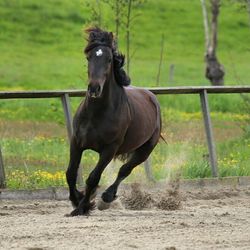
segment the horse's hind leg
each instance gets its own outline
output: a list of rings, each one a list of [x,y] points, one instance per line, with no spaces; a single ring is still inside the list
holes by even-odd
[[[83,197],[83,194],[76,189],[76,186],[77,174],[82,155],[83,149],[79,147],[74,139],[71,140],[70,149],[70,159],[68,168],[66,172],[66,177],[69,188],[70,197],[69,197],[71,201],[73,206],[76,207],[78,206],[79,202]]]
[[[135,151],[129,161],[123,165],[120,169],[118,173],[118,175],[114,183],[107,189],[105,191],[102,195],[102,200],[107,203],[111,203],[116,197],[117,190],[120,183],[128,176],[129,176],[133,169],[138,165],[142,163],[147,159],[159,140],[159,131],[156,131],[152,137],[147,142],[137,149]]]

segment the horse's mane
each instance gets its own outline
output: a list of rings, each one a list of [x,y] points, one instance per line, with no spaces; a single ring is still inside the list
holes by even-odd
[[[114,73],[115,79],[118,85],[123,86],[128,86],[130,83],[130,78],[126,73],[123,67],[125,63],[125,56],[118,51],[117,44],[116,40],[113,35],[112,32],[108,32],[101,29],[97,27],[93,27],[86,29],[86,33],[89,35],[87,41],[89,42],[84,50],[85,53],[87,53],[92,49],[98,46],[106,46],[112,49],[113,57]]]

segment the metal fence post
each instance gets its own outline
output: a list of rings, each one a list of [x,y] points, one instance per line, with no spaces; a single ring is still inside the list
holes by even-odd
[[[63,94],[65,95],[62,95],[61,99],[64,112],[66,125],[67,126],[68,138],[70,142],[73,133],[72,116],[71,108],[70,103],[69,95],[67,94]]]
[[[144,167],[147,178],[149,181],[155,182],[155,180],[152,173],[151,158],[150,156],[144,163]]]
[[[1,148],[0,146],[0,188],[6,188],[6,181],[4,168],[2,155]]]
[[[217,177],[218,175],[217,161],[216,150],[213,134],[209,108],[207,90],[205,89],[203,89],[200,93],[201,108],[202,108],[203,117],[205,129],[207,141],[208,146],[210,163],[213,177]]]
[[[71,140],[71,138],[73,134],[73,126],[72,115],[70,103],[70,99],[68,94],[63,94],[61,98],[63,108],[65,117],[65,120],[67,128],[69,143]],[[82,168],[80,165],[78,169],[77,179],[77,183],[81,188],[83,185]]]

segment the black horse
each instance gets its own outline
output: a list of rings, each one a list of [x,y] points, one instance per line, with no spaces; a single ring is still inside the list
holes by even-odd
[[[118,175],[115,181],[102,195],[102,200],[106,203],[111,203],[116,197],[117,190],[119,185],[131,172],[136,166],[144,162],[148,157],[158,142],[161,132],[161,120],[159,103],[156,98],[151,92],[144,89],[129,87],[125,87],[130,84],[130,79],[123,69],[125,57],[118,52],[115,40],[112,33],[104,31],[98,28],[91,28],[86,31],[89,35],[88,40],[88,44],[84,51],[88,61],[88,89],[86,98],[80,105],[74,117],[73,126],[74,130],[70,146],[70,161],[66,174],[70,195],[70,199],[75,209],[71,212],[70,216],[87,215],[94,207],[94,203],[93,198],[95,194],[101,175],[105,168],[113,158],[120,157],[126,159],[126,163],[120,168]],[[84,194],[78,191],[76,187],[77,172],[83,151],[87,149],[91,149],[99,153],[99,159],[97,164],[86,180],[86,186]]]

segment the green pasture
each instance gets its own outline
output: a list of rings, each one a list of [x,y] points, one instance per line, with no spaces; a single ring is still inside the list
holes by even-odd
[[[66,186],[64,173],[68,162],[68,144],[61,138],[43,139],[36,138],[28,141],[17,139],[6,139],[1,142],[5,156],[7,182],[8,188],[40,188],[50,186]],[[184,142],[172,143],[166,147],[165,143],[160,143],[152,154],[151,161],[153,168],[153,174],[156,180],[166,180],[177,175],[183,178],[198,178],[211,177],[211,170],[208,162],[206,144],[196,144]],[[219,177],[232,176],[243,176],[250,175],[250,161],[249,157],[250,147],[250,139],[243,137],[232,141],[222,142],[217,144]],[[83,168],[83,176],[85,180],[98,159],[97,154],[91,151],[87,151],[83,156],[82,162]],[[119,168],[122,163],[116,161],[107,167],[102,177],[101,184],[110,184],[114,181]],[[146,181],[143,166],[138,166],[128,178],[125,182],[137,181]]]
[[[0,91],[13,90],[32,90],[83,89],[87,87],[86,61],[83,54],[83,49],[86,44],[84,29],[89,26],[90,13],[85,0],[49,0],[45,1],[27,0],[0,0]],[[163,34],[165,39],[160,81],[160,86],[175,86],[210,85],[204,76],[204,32],[200,1],[184,0],[148,0],[142,5],[132,11],[137,16],[131,29],[131,49],[132,53],[130,73],[133,86],[155,87],[159,63],[161,38]],[[0,100],[0,144],[3,154],[9,188],[32,188],[65,185],[64,172],[67,166],[69,148],[60,99],[47,99],[45,100]],[[168,146],[162,142],[158,145],[151,158],[154,176],[157,180],[169,178],[178,173],[184,178],[210,177],[211,173],[209,168],[199,99],[198,95],[167,95],[158,97],[161,105],[163,117],[163,132],[168,142]],[[248,101],[249,95],[228,94],[224,95],[209,95],[209,101],[216,140],[220,176],[243,175],[250,175],[250,106]],[[218,56],[226,71],[225,85],[250,85],[250,30],[249,17],[245,8],[237,1],[222,0],[221,11],[219,19]],[[113,14],[106,4],[102,3],[102,26],[109,30],[114,30]],[[97,161],[97,155],[90,151],[83,155],[84,179]],[[114,179],[121,162],[116,162],[105,171],[102,182],[106,184]],[[127,181],[145,180],[143,167],[138,167]],[[125,52],[125,26],[120,29],[119,44],[120,51]],[[82,98],[71,98],[72,110],[76,110]],[[174,63],[174,77],[172,82],[169,81],[169,66]]]
[[[11,136],[7,131],[5,136],[1,139],[1,145],[4,156],[4,163],[6,167],[7,183],[9,188],[34,188],[52,186],[66,186],[64,171],[67,167],[69,156],[69,145],[64,124],[59,124],[53,133],[46,134],[47,125],[42,128],[30,128],[29,132],[17,132],[18,136]],[[190,113],[178,111],[174,109],[163,110],[164,122],[163,135],[168,142],[167,146],[162,140],[151,155],[151,162],[154,176],[156,180],[162,180],[170,178],[177,175],[183,178],[196,178],[211,177],[211,171],[208,161],[207,148],[205,138],[201,112],[196,112]],[[211,115],[213,122],[215,134],[218,158],[219,176],[242,176],[250,174],[250,137],[246,129],[249,125],[249,115],[240,114],[212,112]],[[83,169],[83,176],[85,180],[95,165],[98,159],[98,155],[91,151],[86,151],[83,155],[82,161]],[[122,163],[118,161],[114,161],[104,172],[101,184],[107,184],[113,181]],[[135,169],[126,182],[137,181],[147,182],[143,167],[144,166],[140,166]],[[27,124],[21,122],[14,126],[20,130],[27,130]],[[12,124],[13,121],[9,120],[7,124]],[[41,121],[39,124],[47,124]],[[3,125],[1,131],[5,131]]]
[[[86,61],[83,55],[83,49],[86,44],[83,29],[89,26],[89,11],[86,6],[86,1],[80,0],[71,1],[60,0],[37,1],[33,0],[1,0],[0,5],[0,52],[1,56],[0,65],[0,90],[11,89],[15,90],[22,89],[76,89],[86,87]],[[130,73],[133,84],[137,86],[155,86],[155,84],[159,61],[161,36],[165,34],[165,41],[161,80],[161,86],[180,85],[206,85],[210,83],[204,78],[204,35],[200,1],[184,0],[173,1],[169,0],[147,0],[142,6],[133,10],[137,17],[131,29],[131,49],[132,53]],[[245,84],[249,83],[250,73],[249,69],[250,49],[250,31],[247,11],[235,1],[226,1],[222,1],[221,14],[219,19],[218,54],[220,61],[224,64],[226,71],[225,84],[239,84],[239,81]],[[106,4],[102,5],[103,26],[111,31],[115,29],[111,13]],[[125,28],[121,27],[119,42],[120,50],[125,53]],[[174,83],[168,83],[168,72],[170,63],[175,65]]]

